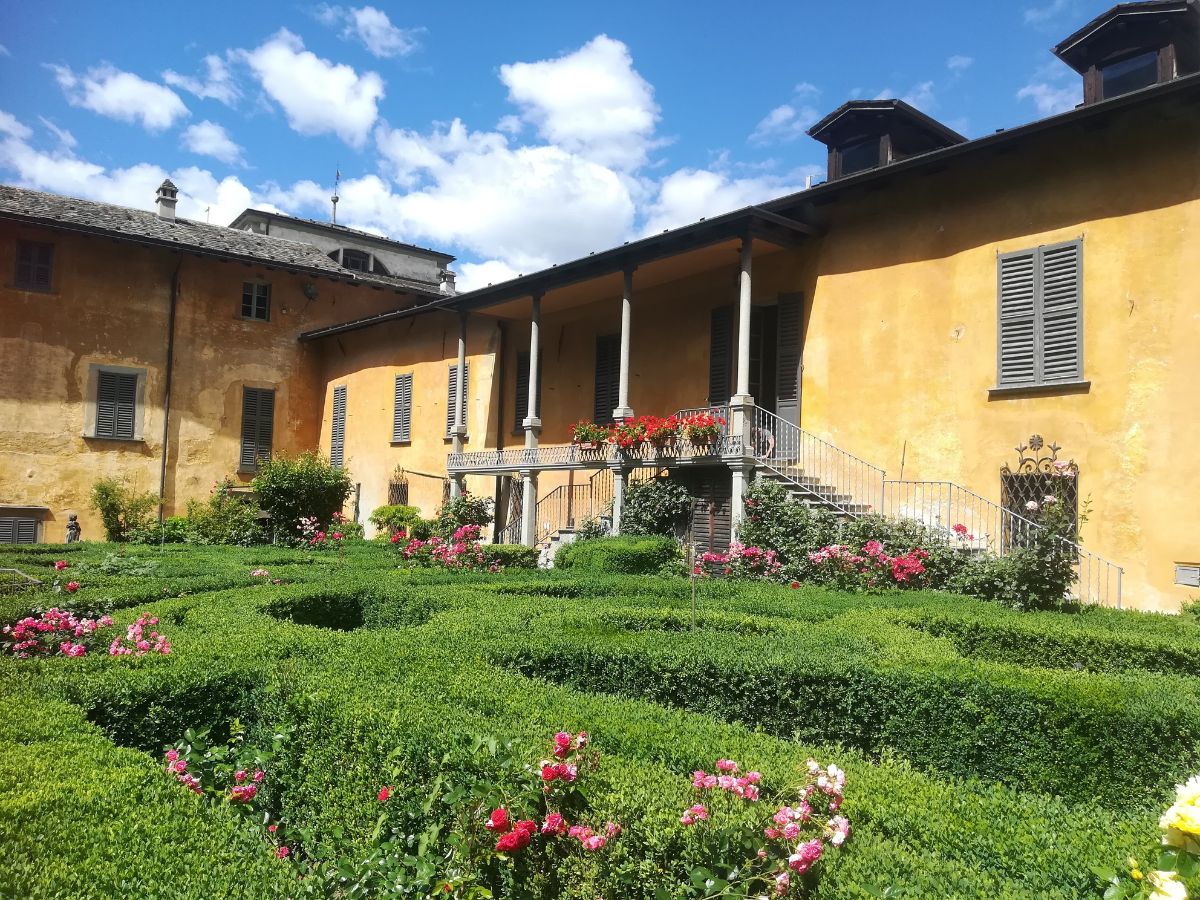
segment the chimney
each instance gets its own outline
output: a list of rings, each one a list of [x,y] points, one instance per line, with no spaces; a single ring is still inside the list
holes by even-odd
[[[443,269],[440,274],[441,276],[441,288],[442,292],[452,295],[456,293],[455,283],[456,273],[448,269]]]
[[[166,221],[175,221],[175,209],[177,201],[177,187],[167,178],[157,190],[156,199],[156,211],[159,218]]]

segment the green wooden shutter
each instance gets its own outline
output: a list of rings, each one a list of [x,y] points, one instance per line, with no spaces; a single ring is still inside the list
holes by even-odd
[[[403,373],[395,376],[394,409],[392,442],[409,442],[411,438],[411,416],[413,373]]]
[[[1040,301],[1040,382],[1048,383],[1080,380],[1082,376],[1082,281],[1081,277],[1082,243],[1077,241],[1043,247],[1039,249]]]
[[[273,389],[243,388],[243,404],[241,446],[239,460],[239,471],[250,472],[257,471],[260,463],[270,459],[272,451],[274,400],[275,393]]]
[[[450,364],[449,369],[446,418],[446,437],[451,436],[456,412],[456,401],[458,386],[458,364]],[[464,375],[467,389],[469,391],[469,361],[465,365]],[[466,390],[464,390],[464,413],[463,420],[465,424],[465,400]]]
[[[998,262],[998,299],[999,313],[998,336],[998,385],[1002,387],[1032,385],[1038,382],[1037,304],[1038,284],[1037,249],[1000,255]]]
[[[17,255],[16,286],[48,291],[51,287],[51,277],[53,254],[53,244],[18,241]]]
[[[801,374],[801,346],[803,303],[803,294],[784,294],[779,297],[777,320],[776,413],[780,418],[799,426]]]
[[[122,374],[117,376],[116,411],[114,437],[122,439],[134,439],[137,389],[137,376],[130,374]]]
[[[332,466],[339,469],[343,467],[344,457],[347,389],[345,385],[335,387],[333,394],[333,404],[331,428],[330,461]]]
[[[11,517],[0,517],[0,544],[10,544],[16,542],[16,519]]]
[[[620,353],[620,335],[605,335],[597,338],[595,361],[594,420],[598,423],[612,423],[613,413],[619,401]]]
[[[710,325],[710,359],[708,401],[708,405],[722,405],[729,402],[731,395],[732,348],[733,330],[733,307],[722,307],[712,310]]]
[[[105,371],[99,371],[97,378],[96,420],[95,437],[115,439],[133,439],[136,412],[137,382],[137,375]]]

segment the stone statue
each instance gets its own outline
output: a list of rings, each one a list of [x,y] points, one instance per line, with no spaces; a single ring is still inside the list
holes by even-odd
[[[70,543],[81,541],[81,528],[76,514],[69,514],[66,529],[66,542]]]

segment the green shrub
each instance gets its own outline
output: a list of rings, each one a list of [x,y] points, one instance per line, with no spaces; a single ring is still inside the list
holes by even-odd
[[[231,479],[226,479],[217,485],[206,501],[189,500],[187,519],[190,531],[189,541],[201,544],[229,544],[247,546],[264,541],[264,535],[260,520],[260,509],[251,499],[239,494],[233,490],[234,484]]]
[[[621,517],[621,533],[628,535],[650,535],[673,536],[678,528],[686,525],[692,502],[692,495],[680,484],[667,478],[656,478],[632,486],[627,491]]]
[[[585,519],[575,530],[576,540],[587,540],[611,536],[610,523],[604,519],[598,517]]]
[[[616,536],[586,540],[577,540],[561,548],[555,556],[555,567],[566,570],[601,573],[653,575],[682,556],[679,545],[673,538],[657,536]]]
[[[99,512],[107,540],[114,542],[127,542],[131,533],[143,531],[151,525],[153,513],[158,504],[158,498],[152,493],[135,491],[127,482],[114,478],[102,478],[93,485],[91,496],[92,505]]]
[[[490,564],[496,564],[505,569],[533,569],[537,568],[540,550],[536,547],[528,547],[521,545],[495,544],[482,545],[485,559]]]
[[[293,458],[279,457],[264,461],[252,483],[260,505],[271,516],[271,524],[277,538],[286,542],[295,542],[298,538],[297,526],[301,518],[315,516],[322,528],[327,529],[332,522],[334,513],[340,512],[352,490],[352,483],[349,473],[344,469],[335,467],[322,457],[310,452]]]
[[[445,502],[439,511],[434,528],[434,533],[444,538],[448,538],[461,527],[473,525],[482,528],[493,521],[493,502],[490,498],[478,497],[465,491],[457,497],[449,499]]]
[[[402,529],[410,534],[414,525],[421,520],[420,512],[417,507],[405,505],[385,505],[377,508],[372,512],[369,518],[370,523],[386,536],[397,532]]]
[[[782,567],[779,576],[781,580],[807,580],[813,570],[807,555],[837,541],[838,525],[836,517],[830,512],[792,500],[785,489],[777,482],[767,479],[756,479],[746,491],[744,518],[739,530],[739,541],[745,545],[775,550]]]

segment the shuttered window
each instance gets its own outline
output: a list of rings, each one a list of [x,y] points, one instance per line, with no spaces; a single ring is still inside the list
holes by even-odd
[[[53,244],[24,241],[17,241],[16,268],[14,283],[17,288],[47,291],[51,289],[52,264],[54,248]]]
[[[0,544],[32,544],[37,542],[37,520],[32,518],[12,517],[0,517]]]
[[[271,284],[262,282],[245,282],[243,288],[243,292],[241,312],[242,318],[269,321],[270,311]]]
[[[272,450],[275,390],[260,388],[243,388],[242,433],[239,472],[257,472],[260,463],[270,459]]]
[[[405,373],[395,376],[393,428],[391,441],[399,443],[411,441],[411,423],[412,401],[413,377],[412,373]]]
[[[137,396],[137,375],[102,370],[97,373],[96,419],[95,437],[100,438],[132,440],[135,435],[135,423]]]
[[[593,422],[604,424],[613,423],[613,413],[619,401],[620,353],[620,335],[606,335],[598,337],[596,341],[595,369],[594,411]]]
[[[799,417],[801,376],[801,338],[803,307],[803,296],[799,294],[784,294],[779,297],[776,325],[776,378],[775,393],[776,415],[789,422],[799,425]]]
[[[513,430],[515,434],[523,433],[523,420],[529,416],[528,403],[528,380],[530,355],[529,351],[520,351],[518,355],[516,372],[515,411]],[[543,355],[539,350],[538,369],[538,380],[536,390],[536,399],[537,414],[541,416]]]
[[[331,421],[330,459],[332,467],[339,469],[343,467],[344,459],[347,390],[346,385],[335,387],[333,393],[333,405]]]
[[[458,388],[458,364],[451,364],[449,368],[446,419],[446,436],[451,437],[456,411],[456,400]],[[465,425],[465,397],[469,388],[469,361],[465,365],[465,379],[466,389],[464,393],[464,412],[463,421]]]
[[[722,405],[729,402],[731,395],[731,385],[733,325],[733,307],[721,307],[711,311],[709,389],[708,404],[713,405]]]
[[[1077,240],[1000,255],[998,262],[998,386],[1003,387],[1038,386],[1082,380],[1082,241]]]

